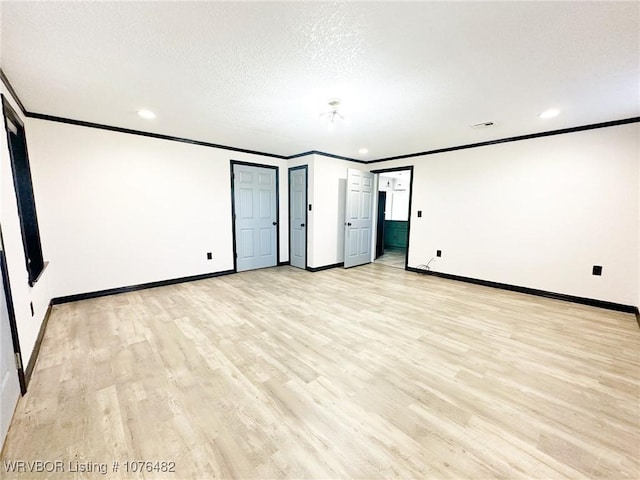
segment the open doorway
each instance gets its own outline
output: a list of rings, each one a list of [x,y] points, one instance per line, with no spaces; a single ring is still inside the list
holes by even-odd
[[[396,268],[406,269],[409,243],[412,167],[404,167],[402,168],[378,171],[378,203],[376,237],[376,262]]]

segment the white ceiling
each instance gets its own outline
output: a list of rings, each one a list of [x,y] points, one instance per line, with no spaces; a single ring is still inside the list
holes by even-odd
[[[150,2],[2,2],[0,64],[28,111],[284,155],[313,150],[367,160],[532,133],[640,116],[640,2],[503,2],[499,3],[367,2],[348,3]],[[330,132],[319,115],[333,96],[341,98],[350,123],[338,122]],[[542,121],[536,115],[552,106],[563,111],[558,117]],[[135,112],[142,107],[153,110],[158,116],[152,121],[140,119]],[[485,121],[496,122],[493,128],[476,130],[469,125]],[[362,146],[370,150],[365,156],[357,153]]]

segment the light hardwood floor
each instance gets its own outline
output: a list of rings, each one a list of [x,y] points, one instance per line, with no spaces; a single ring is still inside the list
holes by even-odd
[[[400,268],[404,270],[405,266],[406,254],[406,249],[395,249],[387,248],[382,256],[378,257],[374,262],[397,268]]]
[[[455,479],[522,478],[640,478],[640,333],[635,316],[425,276],[377,264],[311,273],[285,266],[62,305],[54,308],[28,394],[20,401],[1,460],[43,460],[87,463],[107,462],[109,478],[137,477],[124,471],[124,460],[175,461],[175,473],[146,473],[143,478],[451,478]],[[1,478],[106,478],[99,473],[3,474]],[[119,472],[113,473],[113,461],[119,461]]]

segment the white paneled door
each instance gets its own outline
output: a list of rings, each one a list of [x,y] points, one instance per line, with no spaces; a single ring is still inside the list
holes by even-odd
[[[306,267],[307,205],[307,166],[289,168],[289,208],[290,222],[289,226],[290,236],[290,265],[299,268],[305,269]]]
[[[0,268],[0,307],[0,383],[1,387],[0,398],[0,449],[2,448],[16,405],[21,393],[14,349],[12,333],[10,324],[9,309],[7,294],[5,291],[6,279],[6,270],[4,267],[4,252],[0,249]]]
[[[235,219],[236,267],[237,271],[242,271],[274,266],[277,266],[277,205],[276,170],[272,168],[240,164],[233,164],[234,205]]]
[[[374,174],[354,169],[348,169],[345,216],[345,242],[344,267],[347,268],[371,262],[371,254],[373,219],[373,208]]]

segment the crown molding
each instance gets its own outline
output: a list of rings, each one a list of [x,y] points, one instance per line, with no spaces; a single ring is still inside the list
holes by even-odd
[[[317,155],[364,164],[370,164],[437,154],[460,150],[475,148],[538,138],[634,123],[640,122],[640,116],[617,120],[541,132],[497,139],[481,142],[418,152],[369,160],[365,160],[333,154],[316,150],[312,150],[288,156],[202,141],[186,138],[131,129],[56,116],[27,111],[2,69],[0,69],[0,78],[13,98],[19,106],[25,117],[37,119],[122,133],[142,136],[196,145],[286,160],[294,159],[310,155]]]

